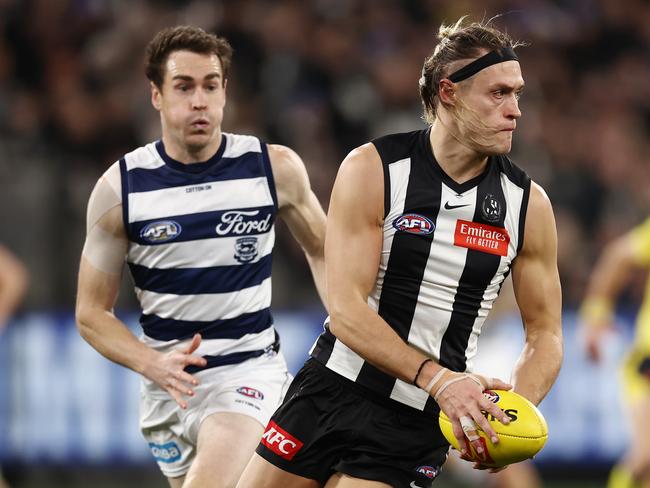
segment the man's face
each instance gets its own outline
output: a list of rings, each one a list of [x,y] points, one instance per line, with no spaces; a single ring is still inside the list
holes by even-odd
[[[484,154],[507,154],[511,149],[513,132],[516,126],[516,120],[521,116],[518,101],[524,86],[519,63],[515,61],[505,61],[488,67],[477,73],[466,85],[459,89],[460,110],[458,112],[458,126],[461,137],[469,142],[470,147]]]
[[[218,137],[220,130],[226,98],[226,91],[223,80],[223,71],[219,57],[215,54],[200,54],[188,51],[175,51],[170,54],[166,62],[163,82],[161,90],[152,84],[152,102],[155,108],[160,111],[164,135],[174,144],[191,153],[197,152],[211,145],[219,145]]]

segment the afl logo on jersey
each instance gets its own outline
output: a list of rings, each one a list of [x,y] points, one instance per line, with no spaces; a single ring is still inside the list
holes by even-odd
[[[393,227],[399,231],[407,232],[413,234],[424,235],[431,234],[435,227],[434,223],[428,218],[418,214],[412,213],[404,214],[396,218],[392,223]]]
[[[148,243],[157,244],[172,240],[180,235],[182,230],[181,225],[174,221],[170,220],[164,220],[150,223],[143,228],[140,233],[140,238]]]

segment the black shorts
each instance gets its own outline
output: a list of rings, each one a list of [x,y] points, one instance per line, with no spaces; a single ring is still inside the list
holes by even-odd
[[[401,409],[394,408],[391,401],[382,402],[354,383],[328,369],[314,359],[310,359],[297,375],[290,387],[283,403],[275,413],[268,425],[256,452],[272,464],[288,472],[324,483],[336,472],[359,478],[387,483],[397,488],[430,488],[446,458],[449,445],[440,432],[437,419],[405,406]]]

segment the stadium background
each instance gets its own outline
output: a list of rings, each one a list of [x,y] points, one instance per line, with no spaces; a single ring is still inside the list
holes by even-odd
[[[609,466],[625,446],[625,428],[614,365],[630,339],[633,313],[642,295],[644,275],[637,275],[620,303],[618,333],[612,337],[604,366],[588,365],[581,350],[574,318],[591,266],[603,245],[643,219],[650,206],[650,173],[648,169],[650,105],[650,3],[640,0],[490,1],[292,0],[274,1],[0,0],[0,241],[25,261],[32,277],[27,300],[0,340],[0,461],[13,487],[58,486],[165,486],[137,431],[137,377],[101,358],[77,336],[72,317],[78,260],[83,241],[87,198],[97,177],[124,152],[160,136],[157,115],[150,105],[142,53],[147,42],[159,28],[180,23],[200,25],[227,37],[235,49],[223,130],[251,134],[293,147],[305,160],[315,190],[325,208],[338,164],[350,149],[378,135],[423,127],[417,84],[423,60],[433,50],[435,27],[469,13],[474,20],[506,13],[496,24],[532,45],[519,51],[526,87],[512,158],[548,191],[554,205],[559,233],[559,260],[565,311],[566,361],[558,383],[541,407],[550,423],[551,439],[537,461],[549,486],[600,486]],[[320,326],[323,315],[301,252],[280,224],[274,263],[274,303],[277,323],[293,369],[298,367]],[[522,328],[511,315],[490,339],[497,347],[519,350]],[[136,306],[126,278],[118,313],[136,328]]]

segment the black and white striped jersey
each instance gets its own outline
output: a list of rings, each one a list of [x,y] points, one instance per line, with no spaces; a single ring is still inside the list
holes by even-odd
[[[405,341],[428,354],[442,365],[454,371],[471,371],[481,327],[522,244],[531,179],[505,156],[490,156],[485,173],[461,184],[454,182],[442,169],[434,158],[429,141],[429,129],[381,137],[373,141],[382,161],[384,172],[384,205],[383,246],[375,285],[367,302]],[[367,362],[328,331],[329,317],[325,323],[325,329],[312,348],[311,355],[333,371],[381,395],[419,410],[435,412],[438,406],[423,390],[386,374]]]

